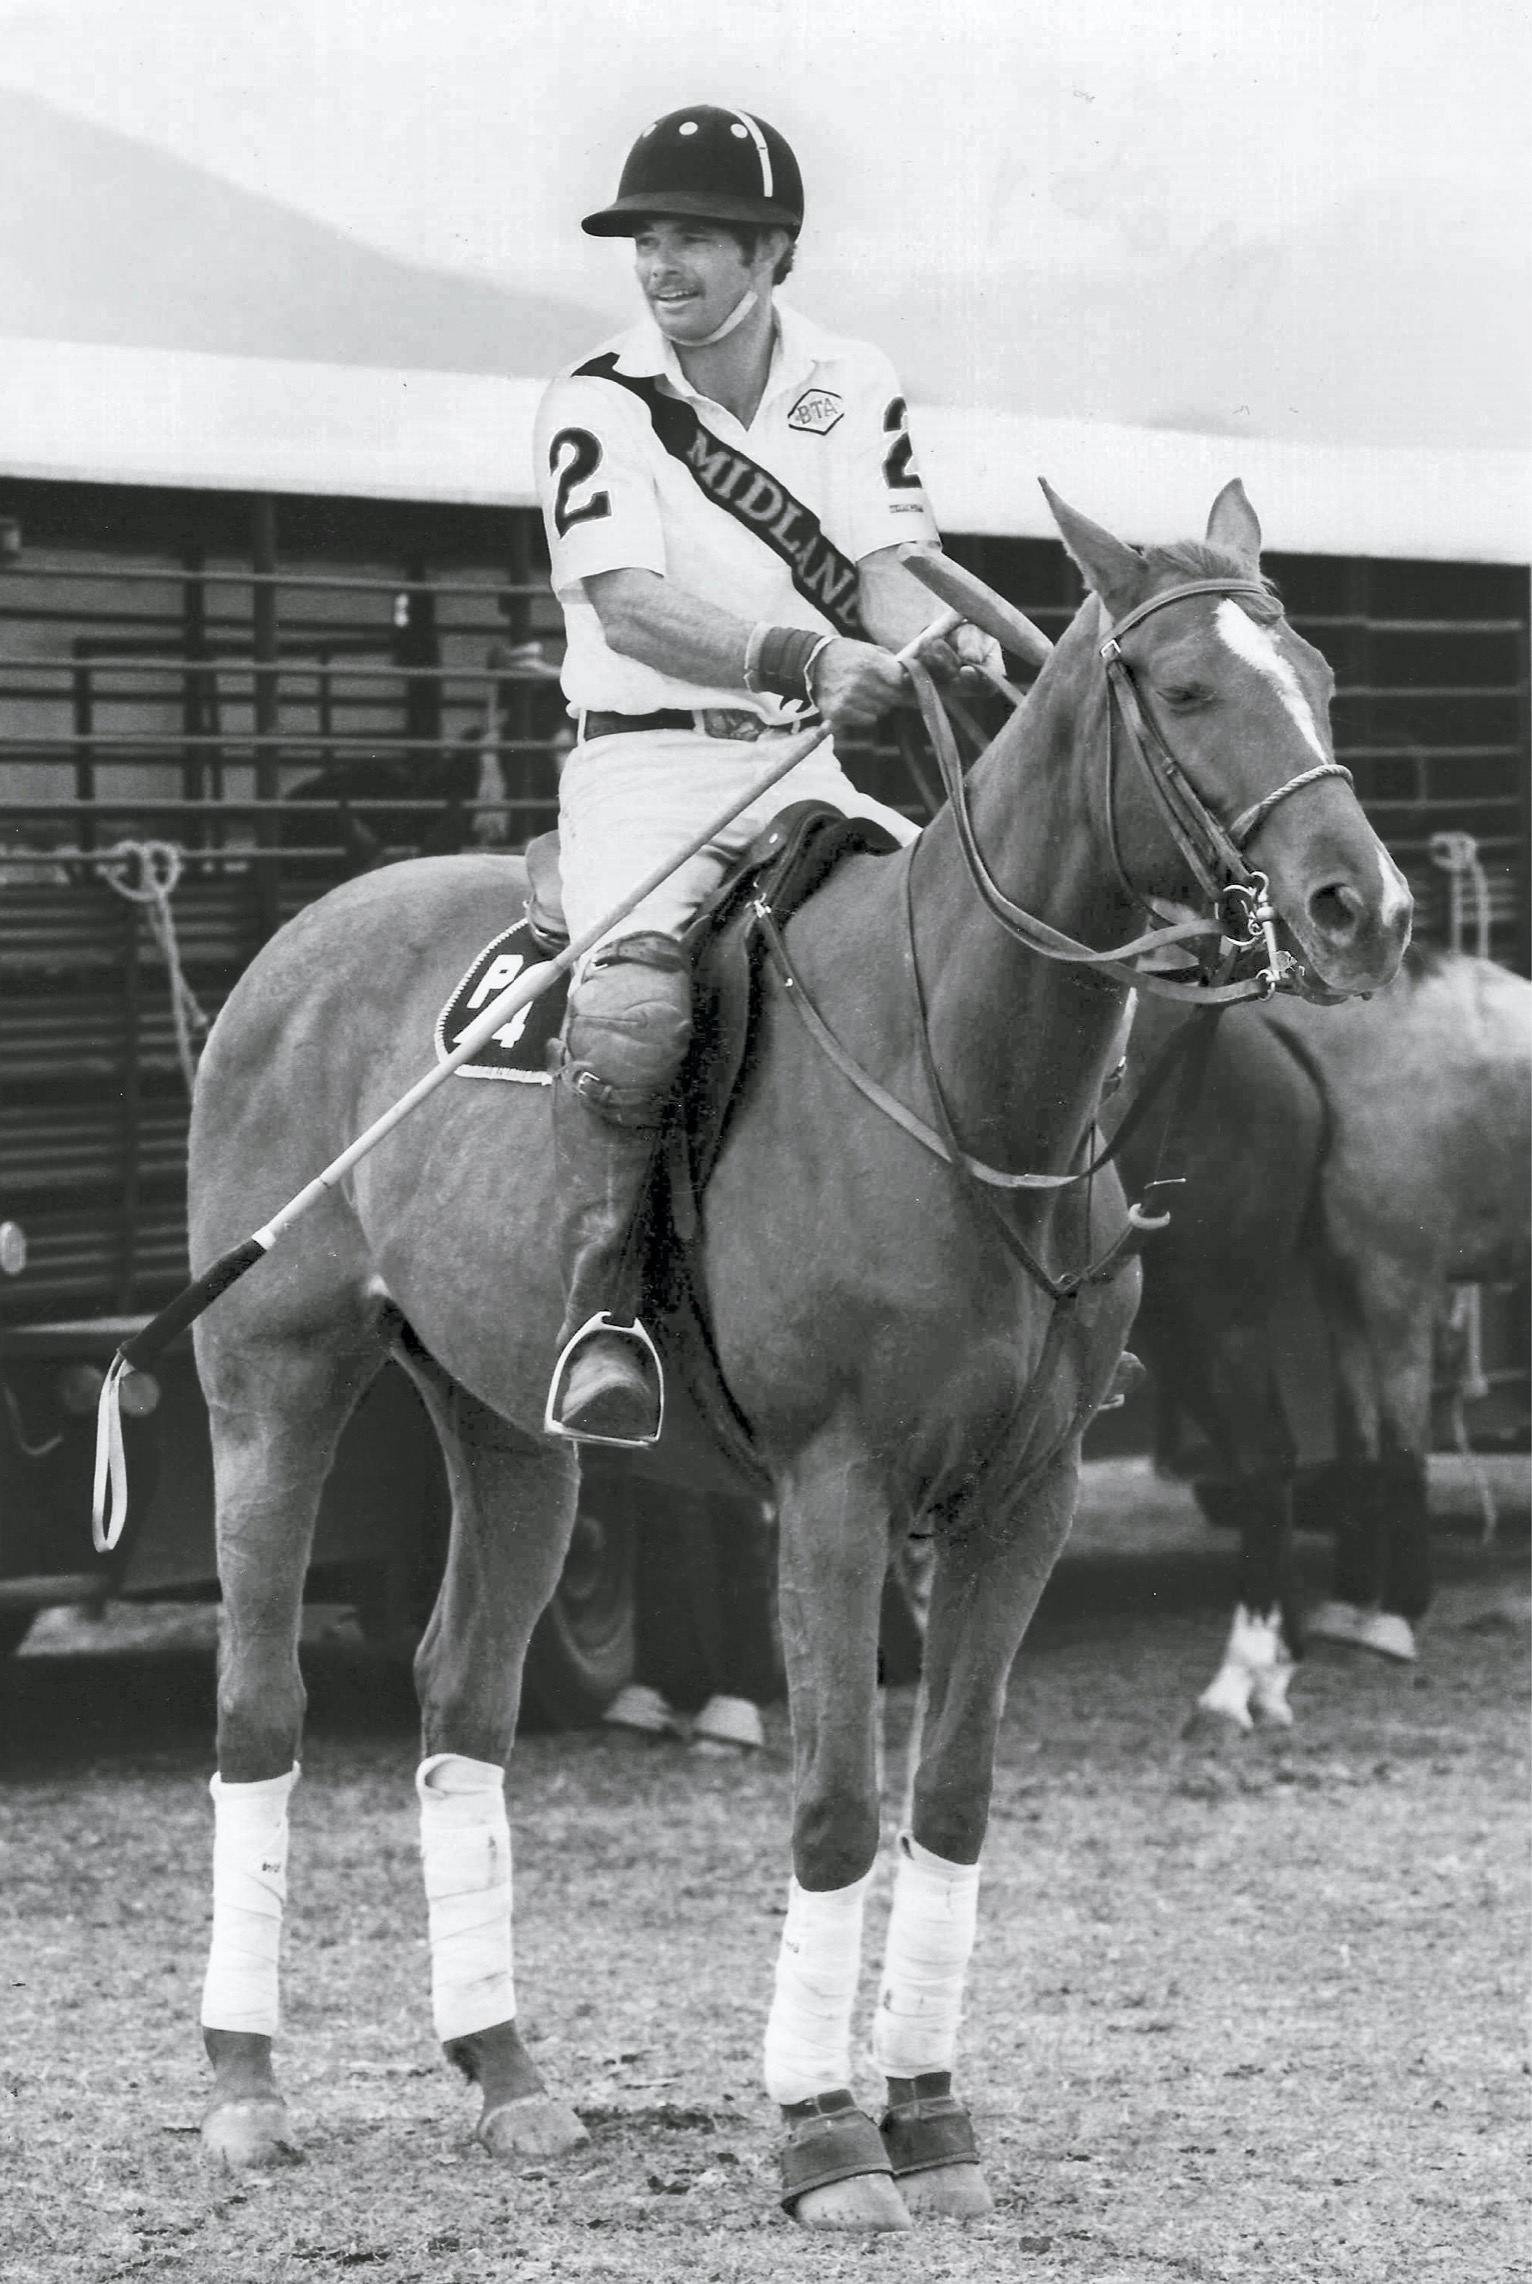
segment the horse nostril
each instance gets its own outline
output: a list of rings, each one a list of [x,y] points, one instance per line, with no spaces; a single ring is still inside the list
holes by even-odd
[[[1314,891],[1309,898],[1309,914],[1316,928],[1331,942],[1341,941],[1356,933],[1364,912],[1363,900],[1347,884],[1337,882]]]

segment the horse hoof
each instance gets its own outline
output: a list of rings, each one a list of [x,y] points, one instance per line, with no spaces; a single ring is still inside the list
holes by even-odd
[[[497,2105],[484,2113],[474,2134],[492,2158],[508,2163],[563,2156],[589,2141],[589,2134],[573,2108],[542,2092]]]
[[[892,2177],[885,2173],[857,2174],[804,2192],[795,2202],[792,2215],[803,2228],[849,2232],[866,2231],[907,2231],[912,2225],[909,2211]]]
[[[994,2211],[994,2201],[980,2166],[966,2162],[932,2168],[899,2178],[899,2188],[908,2211],[915,2217],[941,2217],[964,2221],[986,2217]]]
[[[205,2114],[201,2127],[202,2150],[207,2159],[232,2169],[258,2168],[276,2163],[296,2162],[302,2154],[291,2132],[285,2103],[278,2097],[255,2097],[217,2102]]]

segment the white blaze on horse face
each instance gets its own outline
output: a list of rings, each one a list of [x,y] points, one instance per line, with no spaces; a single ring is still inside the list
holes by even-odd
[[[1224,644],[1274,686],[1286,711],[1319,761],[1328,761],[1331,757],[1319,731],[1314,715],[1291,661],[1283,655],[1272,635],[1248,616],[1233,598],[1225,598],[1216,606],[1215,623]]]

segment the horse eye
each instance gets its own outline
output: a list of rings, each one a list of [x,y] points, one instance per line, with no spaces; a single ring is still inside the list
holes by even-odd
[[[1160,694],[1166,704],[1173,708],[1182,710],[1194,708],[1206,704],[1213,695],[1206,685],[1187,683],[1161,686]]]

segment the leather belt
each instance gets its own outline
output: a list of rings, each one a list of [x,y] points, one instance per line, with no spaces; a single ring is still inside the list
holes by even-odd
[[[579,739],[584,744],[603,737],[679,730],[730,742],[751,742],[818,724],[818,713],[809,713],[789,724],[770,724],[752,710],[727,708],[661,709],[640,716],[588,710],[579,719]]]

